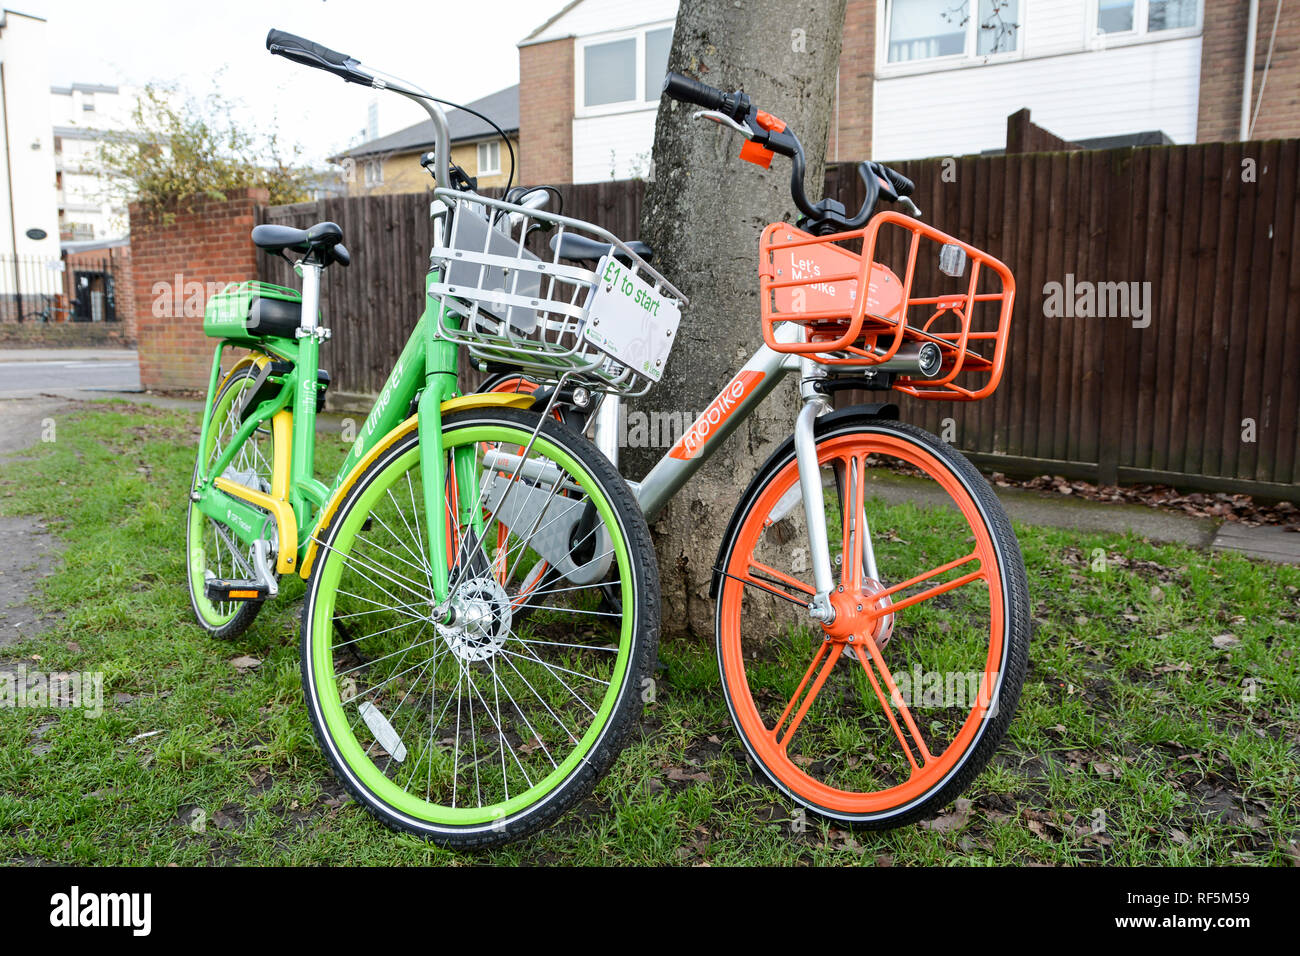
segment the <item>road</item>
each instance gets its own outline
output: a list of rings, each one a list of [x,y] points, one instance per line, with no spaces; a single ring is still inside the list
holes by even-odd
[[[63,393],[70,389],[82,389],[94,391],[137,391],[140,387],[137,354],[134,350],[116,349],[53,350],[8,349],[0,351],[0,398],[26,398],[49,392]]]

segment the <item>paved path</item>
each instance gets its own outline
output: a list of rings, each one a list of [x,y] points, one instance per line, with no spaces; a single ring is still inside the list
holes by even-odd
[[[137,353],[133,350],[117,349],[0,349],[0,398],[20,398],[60,389],[72,389],[93,392],[104,390],[135,391],[140,389]]]

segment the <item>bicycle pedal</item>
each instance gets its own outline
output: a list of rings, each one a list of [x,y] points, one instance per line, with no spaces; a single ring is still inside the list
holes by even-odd
[[[205,583],[205,595],[207,599],[214,602],[239,601],[261,601],[271,596],[269,589],[265,586],[253,581],[210,578]]]

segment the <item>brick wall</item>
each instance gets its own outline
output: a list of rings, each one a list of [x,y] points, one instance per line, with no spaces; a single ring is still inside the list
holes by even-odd
[[[191,209],[177,212],[173,221],[165,224],[145,214],[136,204],[130,208],[134,291],[141,384],[148,389],[206,389],[214,342],[202,333],[202,308],[210,282],[219,284],[257,278],[257,251],[248,236],[256,221],[256,207],[269,201],[267,191],[252,189],[220,201],[197,202]]]
[[[869,158],[871,154],[873,89],[875,53],[875,26],[877,7],[875,0],[848,0],[846,6],[839,71],[838,115],[833,126],[827,154],[828,161],[849,161]]]
[[[574,65],[574,42],[571,37],[520,47],[520,139],[522,143],[519,181],[527,184],[569,182],[573,179],[572,133],[575,90]]]
[[[1240,138],[1240,121],[1246,36],[1249,4],[1241,0],[1237,2],[1205,3],[1205,25],[1202,52],[1197,138],[1199,142],[1234,141]],[[1283,5],[1275,41],[1272,62],[1268,72],[1253,139],[1262,140],[1300,136],[1300,4],[1291,3]],[[1259,0],[1251,113],[1258,101],[1278,0]]]

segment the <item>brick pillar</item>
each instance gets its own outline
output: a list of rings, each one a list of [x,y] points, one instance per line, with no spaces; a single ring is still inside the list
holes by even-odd
[[[131,252],[141,384],[148,389],[206,389],[215,341],[202,335],[202,314],[208,295],[227,283],[257,278],[257,251],[248,236],[256,221],[257,207],[268,202],[266,189],[248,189],[223,200],[196,201],[190,209],[175,212],[169,223],[145,212],[137,203],[130,206]]]
[[[860,161],[871,157],[873,89],[874,80],[876,0],[847,0],[839,68],[838,115],[833,120],[827,154],[828,161]]]
[[[1239,139],[1248,10],[1248,2],[1205,3],[1200,77],[1197,142],[1234,141]],[[1283,6],[1254,134],[1255,140],[1300,137],[1300,5],[1292,3]],[[1259,97],[1278,0],[1259,0],[1251,104],[1252,116]]]
[[[524,45],[519,48],[520,66],[520,181],[528,185],[571,182],[573,178],[573,125],[575,94],[574,57],[574,41],[571,37],[547,42]]]

